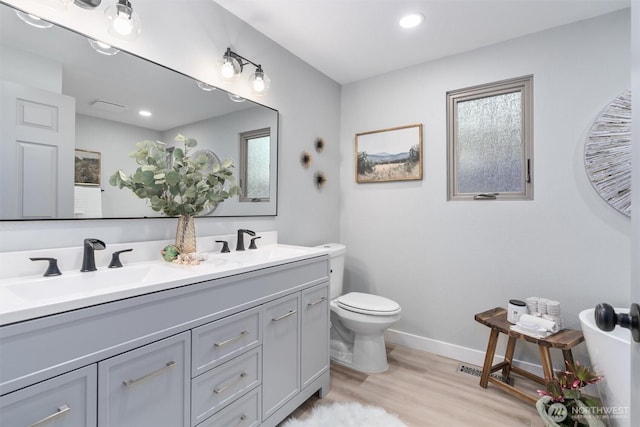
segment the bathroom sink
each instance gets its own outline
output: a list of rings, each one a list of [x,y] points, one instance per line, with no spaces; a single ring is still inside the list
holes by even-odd
[[[214,259],[224,259],[244,265],[251,265],[253,266],[288,259],[294,260],[298,257],[306,256],[315,252],[321,253],[323,252],[315,248],[311,248],[282,245],[272,245],[256,249],[249,249],[242,251],[236,251],[224,254],[220,254]]]
[[[204,282],[298,260],[327,253],[321,249],[272,244],[254,250],[236,251],[229,253],[208,253],[207,258],[197,265],[184,265],[157,260],[126,264],[120,268],[110,269],[100,265],[96,271],[86,272],[62,270],[62,275],[50,277],[36,276],[20,276],[0,280],[0,325],[12,322],[137,296],[171,289],[200,282]]]
[[[53,277],[40,277],[20,279],[3,286],[9,292],[21,298],[32,300],[45,300],[61,298],[66,298],[72,295],[80,294],[85,295],[107,290],[111,288],[120,288],[134,284],[146,282],[152,276],[160,277],[164,275],[156,270],[160,266],[142,265],[128,266],[116,269],[101,269],[90,272],[66,272],[62,275]]]

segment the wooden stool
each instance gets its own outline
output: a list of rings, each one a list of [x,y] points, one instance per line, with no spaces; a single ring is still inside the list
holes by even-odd
[[[490,335],[480,381],[480,387],[486,388],[489,381],[504,391],[534,405],[539,397],[527,394],[511,385],[491,377],[491,373],[501,369],[504,377],[509,378],[512,372],[543,385],[554,377],[549,348],[556,348],[562,350],[564,361],[574,363],[571,348],[584,341],[582,331],[578,330],[565,329],[546,338],[536,338],[510,330],[511,323],[507,322],[507,311],[503,308],[498,307],[475,315],[475,320],[491,329]],[[538,345],[539,349],[541,362],[545,378],[540,377],[518,367],[512,365],[514,351],[517,340],[524,340]],[[509,337],[503,362],[493,365],[493,361],[500,332]]]

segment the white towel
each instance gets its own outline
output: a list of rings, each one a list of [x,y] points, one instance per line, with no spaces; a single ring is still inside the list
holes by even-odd
[[[530,329],[525,328],[517,325],[518,324],[515,324],[510,326],[510,330],[529,336],[540,339],[543,339],[553,334],[552,332],[546,331],[542,332]]]
[[[557,322],[539,317],[534,316],[527,314],[523,314],[519,319],[516,325],[523,328],[542,333],[547,332],[555,333],[560,330],[560,326]]]

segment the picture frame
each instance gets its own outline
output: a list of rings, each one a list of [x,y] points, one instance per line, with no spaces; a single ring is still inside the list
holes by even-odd
[[[101,186],[101,153],[99,152],[80,149],[75,149],[74,159],[75,169],[74,179],[75,185],[86,186]]]
[[[422,160],[422,124],[408,125],[360,133],[355,134],[355,177],[357,183],[369,183],[410,180],[422,180],[423,176]]]

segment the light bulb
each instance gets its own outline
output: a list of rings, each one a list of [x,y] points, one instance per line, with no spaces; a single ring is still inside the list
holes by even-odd
[[[264,79],[260,77],[256,77],[256,78],[253,82],[253,87],[254,91],[261,92],[263,92],[265,88],[265,84]]]
[[[223,78],[228,79],[232,78],[236,75],[235,74],[234,66],[231,59],[225,59],[221,69],[221,74]]]
[[[127,0],[118,0],[117,4],[111,6],[105,10],[105,14],[108,26],[107,27],[109,33],[118,38],[131,41],[138,37],[141,32],[141,28],[139,16],[133,9],[130,2]]]
[[[129,16],[123,13],[118,13],[116,18],[113,20],[112,25],[115,31],[119,34],[126,36],[130,35],[133,29],[133,25]]]
[[[269,89],[270,85],[270,81],[269,77],[265,74],[260,66],[259,66],[255,73],[252,74],[249,78],[249,84],[250,88],[255,95],[260,96],[264,95]]]

